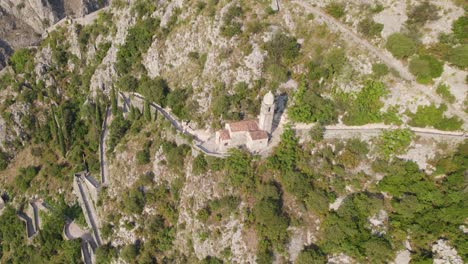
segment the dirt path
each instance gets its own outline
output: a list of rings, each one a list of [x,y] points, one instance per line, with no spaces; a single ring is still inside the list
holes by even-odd
[[[445,102],[435,92],[434,87],[425,86],[417,83],[414,76],[409,71],[407,67],[402,64],[402,62],[396,59],[388,52],[376,47],[344,25],[317,7],[313,7],[310,3],[300,0],[291,1],[298,5],[308,12],[313,14],[314,16],[319,17],[330,26],[331,29],[334,29],[340,32],[349,40],[353,41],[359,46],[364,48],[377,57],[384,63],[398,72],[401,78],[411,83],[411,86],[419,90],[423,94],[430,98],[435,103],[439,104]],[[466,123],[468,122],[468,115],[463,110],[453,106],[452,104],[447,104],[448,112],[453,115],[458,116]]]

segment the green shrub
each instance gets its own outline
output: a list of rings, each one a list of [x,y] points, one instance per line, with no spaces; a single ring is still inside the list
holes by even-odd
[[[125,42],[119,49],[117,56],[116,69],[119,74],[126,74],[132,72],[135,66],[139,64],[142,58],[142,54],[146,52],[151,45],[153,36],[159,27],[160,21],[157,19],[150,17],[144,20],[138,20],[134,26],[128,30],[128,34],[126,38]]]
[[[9,163],[9,158],[8,154],[0,150],[0,171],[6,169]]]
[[[334,109],[334,104],[330,99],[324,98],[308,87],[306,87],[306,84],[302,83],[294,97],[294,105],[289,108],[288,115],[293,121],[298,122],[311,123],[315,122],[319,122],[322,124],[329,124],[336,120],[337,114]]]
[[[199,154],[198,156],[194,158],[192,166],[192,171],[195,175],[199,175],[207,172],[208,168],[208,164],[203,154]]]
[[[106,244],[96,249],[96,263],[105,264],[109,264],[111,263],[113,259],[117,258],[117,250],[109,244]]]
[[[157,103],[163,107],[166,105],[166,98],[169,93],[169,88],[167,82],[163,78],[159,77],[152,79],[145,75],[140,79],[138,88],[138,92],[142,94],[145,98],[151,102]]]
[[[225,159],[225,165],[226,171],[230,184],[234,187],[241,187],[245,190],[248,190],[254,187],[254,178],[253,169],[251,163],[251,156],[247,153],[237,149],[231,149],[229,157]]]
[[[448,131],[459,130],[464,122],[457,117],[452,117],[448,118],[444,116],[444,112],[447,110],[447,106],[443,104],[437,107],[433,104],[428,106],[418,106],[416,114],[410,113],[408,114],[411,119],[409,123],[410,125],[418,127],[422,127],[431,126],[437,129]]]
[[[327,263],[327,259],[326,254],[325,254],[316,246],[315,245],[307,247],[301,251],[297,257],[296,261],[293,263],[298,264],[322,264]]]
[[[382,118],[385,124],[390,124],[401,125],[402,123],[402,122],[399,116],[398,108],[395,106],[388,108],[387,112],[386,112],[382,114]]]
[[[136,259],[138,255],[139,251],[137,246],[133,244],[129,244],[129,245],[124,246],[120,253],[120,255],[124,261],[125,260],[128,263],[130,263]]]
[[[137,163],[140,165],[148,164],[150,161],[150,154],[149,149],[146,149],[145,147],[145,149],[138,151],[136,154]]]
[[[32,56],[32,54],[30,50],[25,48],[26,49],[20,49],[16,50],[10,58],[10,62],[13,69],[17,74],[22,73],[29,72],[31,71],[34,64],[34,60]]]
[[[144,195],[142,191],[136,188],[131,188],[128,192],[124,192],[122,199],[123,203],[123,209],[126,213],[131,214],[139,214],[142,212],[146,202]]]
[[[444,84],[440,84],[437,88],[436,90],[437,94],[438,94],[445,100],[450,103],[454,103],[456,99],[456,97],[450,92],[450,88],[448,85]]]
[[[345,13],[345,4],[340,2],[332,2],[325,7],[325,11],[332,16],[337,19],[343,17]]]
[[[455,37],[463,44],[467,44],[468,38],[468,16],[465,15],[460,17],[452,23],[452,30],[454,34]]]
[[[409,67],[411,73],[417,77],[417,81],[420,83],[426,84],[430,82],[434,78],[440,77],[443,71],[443,64],[434,57],[429,55],[422,55],[411,59]]]
[[[273,64],[277,64],[281,65],[286,66],[293,62],[293,60],[299,56],[300,46],[297,42],[296,38],[287,35],[283,33],[278,33],[273,36],[271,40],[266,43],[264,47],[268,54],[268,62],[266,63]]]
[[[407,58],[415,53],[417,48],[415,41],[408,37],[400,33],[394,33],[388,37],[386,44],[386,48],[392,53],[394,57],[399,58],[397,59]]]
[[[319,141],[323,140],[325,131],[325,128],[320,124],[316,124],[310,129],[309,134],[310,139],[313,141],[319,142]]]
[[[468,66],[468,44],[464,44],[457,47],[453,48],[449,51],[449,59],[448,57],[449,62],[465,70]]]
[[[358,27],[358,31],[368,37],[378,37],[383,29],[384,25],[380,23],[375,22],[372,18],[368,17],[359,22]]]
[[[38,173],[40,169],[39,167],[31,166],[27,166],[29,167],[21,168],[20,167],[19,172],[15,179],[16,186],[23,192],[27,191],[27,190],[30,186],[31,181],[33,180]]]
[[[382,114],[380,111],[384,104],[380,99],[383,95],[387,94],[387,90],[382,82],[372,81],[367,81],[365,85],[362,90],[358,93],[356,98],[351,104],[351,105],[347,111],[347,115],[343,118],[343,122],[348,125],[362,125],[370,123],[376,123],[382,121]]]
[[[109,127],[109,137],[107,143],[109,148],[108,151],[111,152],[113,151],[115,147],[120,141],[124,136],[130,127],[130,121],[124,119],[122,115],[117,115],[113,120],[110,126]]]
[[[376,77],[382,77],[388,74],[389,72],[389,70],[386,64],[380,63],[376,63],[372,65],[372,69],[373,73]]]
[[[216,257],[211,256],[207,256],[206,258],[201,261],[201,264],[223,264],[224,262],[220,259]]]
[[[284,243],[287,238],[287,228],[289,224],[289,218],[282,212],[281,201],[277,199],[270,197],[263,198],[254,205],[253,212],[255,216],[256,226],[257,232],[259,232],[261,237],[264,237],[271,241],[275,244],[280,244]]]
[[[399,155],[405,153],[410,145],[415,133],[408,129],[396,129],[394,130],[387,130],[382,133],[379,137],[378,149],[380,154],[387,158],[393,155]]]
[[[229,37],[230,38],[241,33],[242,24],[238,21],[236,21],[236,18],[242,17],[243,11],[241,7],[234,4],[235,5],[231,5],[225,14],[223,18],[223,24],[221,27],[221,35],[225,37]]]

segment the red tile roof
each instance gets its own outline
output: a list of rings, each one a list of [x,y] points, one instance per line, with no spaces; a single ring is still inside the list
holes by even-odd
[[[262,130],[257,130],[259,131],[250,131],[249,134],[252,140],[254,140],[267,139],[268,137],[268,136],[267,132]]]
[[[244,120],[246,121],[241,121],[229,123],[230,128],[232,132],[249,131],[258,131],[259,129],[258,125],[256,120]]]
[[[219,136],[221,140],[229,140],[230,138],[229,131],[227,130],[222,130],[219,132]]]

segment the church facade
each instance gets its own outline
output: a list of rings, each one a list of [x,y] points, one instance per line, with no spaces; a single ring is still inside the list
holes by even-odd
[[[216,142],[218,151],[225,152],[229,149],[244,146],[252,152],[258,152],[264,149],[268,146],[269,136],[272,132],[274,109],[275,111],[274,96],[270,91],[263,97],[260,113],[257,119],[226,123],[224,129],[216,132]]]

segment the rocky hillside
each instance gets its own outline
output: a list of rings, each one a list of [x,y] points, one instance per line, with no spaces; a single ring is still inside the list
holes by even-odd
[[[54,1],[48,0],[44,1],[40,0],[0,0],[0,22],[2,26],[0,30],[0,69],[4,67],[7,59],[15,49],[37,45],[41,39],[43,34],[47,32],[48,28],[52,26],[65,17],[81,17],[97,10],[107,5],[107,1],[95,0],[62,0]]]
[[[0,262],[19,262],[35,256],[38,263],[65,263],[79,256],[79,243],[61,240],[60,225],[71,219],[88,230],[72,190],[73,174],[86,169],[104,185],[95,204],[103,245],[94,252],[97,263],[314,263],[399,263],[437,261],[460,263],[467,260],[464,182],[467,160],[466,132],[468,128],[467,69],[467,10],[460,1],[311,1],[229,0],[172,1],[116,0],[110,1],[22,1],[0,0],[0,43],[0,61],[10,61],[0,74],[0,191],[7,202],[7,213],[0,218],[0,237],[12,242],[0,247]],[[267,150],[258,154],[236,149],[224,156],[204,151],[198,144],[213,141],[215,132],[228,122],[256,118],[263,97],[269,90],[277,97],[274,131]],[[44,221],[51,232],[45,230],[26,247],[23,237],[12,232],[21,228],[13,216],[33,197],[41,197],[58,210]]]

